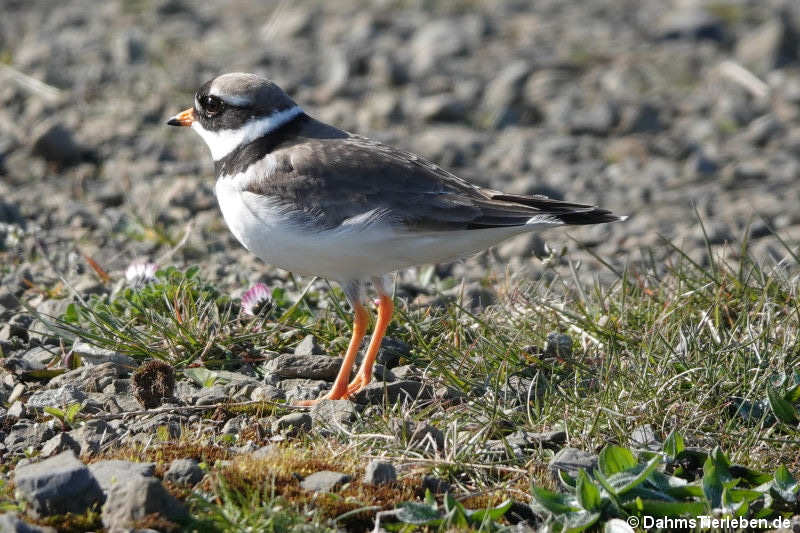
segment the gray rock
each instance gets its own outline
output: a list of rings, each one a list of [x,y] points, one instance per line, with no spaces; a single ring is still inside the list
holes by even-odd
[[[433,445],[436,450],[443,450],[444,446],[444,435],[442,431],[435,427],[423,421],[414,421],[395,418],[390,420],[389,427],[393,434],[398,438],[400,442],[407,442],[410,446],[420,448],[427,448]]]
[[[546,343],[544,349],[544,355],[550,357],[568,358],[572,356],[572,349],[573,341],[570,336],[556,332],[552,332],[547,335]]]
[[[352,479],[349,475],[337,472],[329,471],[320,471],[308,476],[301,482],[301,486],[304,490],[318,492],[329,492],[338,486],[348,482]]]
[[[17,400],[12,403],[7,412],[6,415],[10,417],[18,418],[19,419],[27,417],[27,410],[25,406],[21,401]]]
[[[506,66],[489,82],[484,93],[484,100],[483,105],[489,116],[490,126],[499,127],[520,122],[523,110],[521,109],[522,99],[522,90],[528,77],[531,73],[531,66],[525,60],[517,60]]]
[[[399,366],[392,369],[392,373],[397,379],[402,380],[407,380],[418,381],[421,376],[421,372],[420,369],[413,365],[407,364],[408,365]]]
[[[391,383],[381,382],[375,382],[371,383],[354,395],[352,399],[357,403],[363,404],[372,403],[381,403],[385,400],[389,403],[395,403],[399,401],[413,401],[417,399],[430,399],[433,395],[433,391],[431,387],[425,386],[419,381],[400,380]]]
[[[21,453],[30,448],[37,449],[45,442],[54,436],[54,431],[50,425],[45,423],[36,423],[32,424],[27,420],[25,424],[19,423],[12,426],[4,440],[4,445],[9,452],[16,454]]]
[[[373,460],[366,466],[363,482],[367,484],[371,484],[376,485],[393,482],[397,480],[397,474],[394,466],[390,463],[378,460]]]
[[[97,419],[84,422],[80,427],[69,432],[69,434],[80,446],[80,455],[91,455],[99,452],[103,444],[110,442],[116,435],[115,431],[104,420]]]
[[[265,364],[265,371],[284,379],[288,378],[293,379],[299,378],[331,381],[336,377],[342,362],[342,358],[319,355],[310,355],[282,354],[275,358]]]
[[[134,523],[148,515],[155,513],[170,521],[182,521],[188,519],[188,513],[184,504],[175,498],[167,491],[159,480],[149,477],[134,476],[126,481],[112,486],[102,508],[102,519],[104,526],[111,530],[122,529],[132,527]]]
[[[579,469],[583,469],[588,472],[594,470],[597,466],[598,456],[575,448],[568,447],[560,450],[551,460],[548,465],[551,472],[554,476],[557,476],[557,472],[561,470],[573,476],[577,475]]]
[[[182,432],[182,424],[187,423],[187,417],[168,413],[160,413],[155,416],[147,416],[140,419],[130,425],[129,429],[132,434],[141,433],[149,435],[154,434],[161,430],[165,430],[167,435],[171,438],[178,438]]]
[[[422,485],[421,487],[423,491],[430,490],[431,493],[436,494],[442,494],[446,493],[450,491],[450,484],[444,480],[434,476],[427,475],[423,477]]]
[[[30,396],[27,402],[27,407],[40,409],[44,407],[51,407],[62,408],[73,403],[81,403],[86,399],[86,395],[82,392],[73,384],[67,384],[55,390],[41,390],[34,393]]]
[[[725,27],[723,21],[704,9],[689,6],[681,9],[667,10],[665,15],[656,25],[657,36],[662,39],[687,39],[698,40],[705,39],[721,41],[725,38]]]
[[[238,435],[242,428],[246,426],[248,422],[248,417],[243,415],[234,417],[226,421],[221,431],[222,435]]]
[[[26,523],[15,514],[9,513],[0,515],[0,533],[56,533],[56,529],[49,527],[45,527]]]
[[[294,355],[308,356],[313,355],[321,355],[325,353],[319,345],[318,345],[314,336],[309,334],[305,336],[301,342],[297,344],[294,350]]]
[[[60,123],[55,123],[40,129],[39,133],[34,139],[32,143],[32,154],[42,158],[49,162],[54,163],[60,166],[69,166],[79,163],[83,157],[84,150],[76,143],[70,130]]]
[[[226,401],[228,398],[228,394],[225,387],[222,385],[212,385],[214,386],[201,388],[197,393],[195,404],[199,406],[206,405],[212,405]]]
[[[84,342],[76,342],[72,349],[75,354],[79,355],[86,364],[93,365],[99,365],[105,363],[111,363],[125,374],[130,373],[138,367],[138,362],[134,359],[126,355],[111,350],[100,348]]]
[[[281,417],[273,423],[272,429],[273,433],[277,433],[284,434],[291,437],[296,436],[311,430],[312,424],[312,419],[310,415],[306,413],[296,412]]]
[[[335,400],[323,399],[313,405],[309,413],[313,423],[316,426],[326,427],[337,424],[349,427],[356,418],[356,412],[355,405],[350,400]]]
[[[409,345],[401,340],[390,337],[385,337],[382,341],[376,361],[384,365],[385,367],[390,369],[396,367],[401,358],[409,357],[411,350]]]
[[[276,387],[268,384],[264,384],[254,389],[250,395],[250,399],[254,401],[277,401],[285,398],[285,392]]]
[[[273,444],[269,444],[259,448],[252,453],[253,457],[259,459],[263,459],[268,457],[274,453],[275,451],[279,449],[277,445]]]
[[[567,121],[567,126],[570,132],[575,135],[587,134],[591,135],[604,136],[609,134],[611,130],[617,123],[619,119],[618,113],[615,107],[609,102],[598,103],[586,108],[581,108],[573,110],[568,116]]]
[[[634,447],[646,449],[652,451],[660,451],[662,448],[662,442],[656,435],[654,428],[649,424],[644,424],[633,429],[630,436],[631,443]]]
[[[168,471],[164,474],[164,480],[172,482],[181,485],[190,485],[192,486],[201,481],[205,474],[195,459],[187,458],[182,459],[177,459],[173,460]]]
[[[16,383],[13,388],[9,396],[4,401],[12,404],[16,402],[21,396],[25,392],[26,388],[23,383]]]
[[[80,454],[81,447],[67,432],[61,432],[44,443],[40,451],[40,456],[45,458],[70,450],[76,454]]]
[[[108,493],[115,485],[126,482],[133,477],[153,477],[155,469],[155,463],[143,463],[114,459],[112,460],[105,460],[90,464],[89,468],[100,486],[104,493]]]
[[[72,451],[67,451],[43,461],[17,468],[14,473],[14,480],[16,488],[16,497],[29,503],[29,512],[36,517],[68,513],[81,514],[91,507],[102,502],[103,494],[97,481],[86,466],[76,458]]]
[[[759,75],[765,75],[774,69],[783,67],[796,61],[800,56],[800,36],[791,23],[792,19],[791,14],[786,13],[767,21],[743,35],[738,41],[735,52],[738,60]]]
[[[36,346],[26,351],[22,354],[22,358],[29,362],[33,368],[42,368],[47,366],[51,363],[59,358],[59,355],[51,349],[48,349],[42,346]]]

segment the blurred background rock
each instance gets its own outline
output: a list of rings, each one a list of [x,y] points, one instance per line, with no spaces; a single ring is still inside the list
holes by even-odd
[[[571,230],[574,241],[562,233],[521,237],[469,261],[440,269],[440,273],[480,277],[487,265],[533,275],[541,268],[531,255],[547,256],[546,239],[553,248],[586,246],[617,265],[649,258],[649,246],[658,262],[671,253],[660,238],[671,238],[701,263],[708,253],[698,214],[713,248],[732,243],[731,256],[749,226],[756,257],[778,261],[789,255],[770,232],[774,229],[796,248],[800,236],[800,3],[793,0],[699,0],[381,1],[193,2],[186,0],[24,2],[5,0],[0,25],[0,208],[4,285],[45,274],[46,266],[27,263],[37,246],[24,236],[36,233],[59,270],[80,275],[88,269],[82,255],[90,255],[109,270],[121,270],[135,257],[155,258],[178,242],[192,221],[190,240],[170,262],[200,262],[223,281],[263,277],[265,270],[228,235],[214,202],[212,162],[197,136],[165,126],[166,118],[191,105],[193,93],[202,82],[224,71],[252,71],[271,77],[313,115],[346,129],[412,150],[477,183],[517,193],[536,193],[599,205],[633,216],[627,223]],[[583,261],[581,275],[609,272],[584,251],[572,256]]]

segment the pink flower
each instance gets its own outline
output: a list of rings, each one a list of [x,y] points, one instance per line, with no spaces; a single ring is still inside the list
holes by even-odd
[[[243,314],[251,316],[258,316],[271,308],[271,300],[270,293],[266,285],[262,283],[258,283],[254,285],[242,295],[241,302]]]
[[[136,287],[140,287],[149,283],[155,280],[155,274],[157,270],[157,265],[154,263],[139,261],[137,261],[132,263],[126,268],[125,275],[128,284]]]

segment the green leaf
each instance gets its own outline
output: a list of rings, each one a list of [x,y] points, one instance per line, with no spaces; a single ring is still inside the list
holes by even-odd
[[[441,516],[438,510],[426,504],[415,502],[405,502],[401,504],[396,516],[397,519],[405,523],[419,525],[438,525],[441,520]]]
[[[637,465],[637,461],[629,449],[616,445],[611,445],[604,448],[600,453],[598,461],[600,470],[607,476],[630,469]]]
[[[534,499],[532,503],[536,510],[541,510],[555,515],[559,515],[572,512],[579,511],[581,508],[574,504],[577,503],[571,495],[562,494],[550,491],[546,489],[536,487],[532,487],[532,491]]]
[[[576,489],[576,494],[578,502],[584,509],[591,511],[597,510],[600,506],[601,502],[600,491],[583,469],[580,469],[578,473]]]
[[[704,502],[688,501],[673,502],[657,500],[651,500],[638,498],[631,504],[625,506],[631,511],[637,511],[641,514],[658,517],[668,517],[697,516],[705,514],[706,510],[706,506]]]
[[[478,525],[486,521],[497,521],[501,519],[512,506],[512,500],[509,499],[492,508],[475,510],[470,513],[471,522]]]
[[[732,478],[728,468],[728,461],[724,454],[716,447],[707,459],[703,467],[704,476],[702,481],[703,493],[706,500],[713,510],[719,508],[722,504],[722,493],[725,488],[734,486],[738,481]]]
[[[83,406],[79,403],[73,403],[68,405],[65,411],[65,417],[67,421],[72,422],[81,410]]]
[[[584,530],[592,526],[600,518],[600,513],[582,510],[580,511],[574,512],[558,517],[558,521],[562,524],[563,528],[562,530],[566,533],[576,533]]]
[[[564,470],[558,469],[558,474],[559,480],[565,488],[574,490],[576,486],[576,479],[569,474],[569,473]]]
[[[53,416],[63,421],[65,418],[65,412],[61,409],[53,407],[46,406],[42,408],[44,412]]]
[[[661,456],[656,456],[651,459],[642,469],[639,473],[632,476],[624,485],[620,486],[617,492],[619,494],[623,494],[628,491],[644,482],[649,476],[658,466],[661,462]],[[628,474],[626,473],[620,473],[619,475]]]
[[[183,371],[184,376],[188,378],[197,384],[202,387],[211,387],[218,379],[218,374],[203,367],[194,367],[192,368],[188,368]]]
[[[663,451],[670,459],[674,461],[678,454],[685,449],[684,441],[682,436],[674,430],[672,430],[665,440],[663,447]]]
[[[796,423],[798,418],[796,409],[792,404],[782,397],[773,389],[769,389],[767,393],[770,407],[773,413],[777,419],[787,424],[792,424]]]
[[[78,308],[74,302],[68,305],[65,311],[62,316],[62,320],[66,322],[73,323],[80,323],[80,318]]]
[[[800,487],[796,481],[785,466],[782,465],[775,471],[773,488],[775,493],[783,500],[790,503],[796,501],[798,490]]]

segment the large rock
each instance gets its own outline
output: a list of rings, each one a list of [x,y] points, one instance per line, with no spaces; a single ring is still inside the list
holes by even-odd
[[[336,400],[322,399],[311,407],[310,414],[311,418],[314,424],[324,426],[339,425],[348,426],[352,424],[356,417],[356,412],[355,405],[350,400]]]
[[[79,515],[103,500],[103,494],[99,484],[88,468],[76,458],[72,451],[67,451],[48,459],[16,468],[14,475],[17,498],[29,503],[28,509],[31,515],[38,517],[71,512]]]
[[[95,477],[97,481],[104,493],[108,493],[115,485],[126,482],[134,477],[152,477],[154,473],[155,463],[141,463],[114,459],[112,460],[105,460],[90,464],[89,469]]]
[[[80,403],[86,399],[86,395],[78,389],[75,385],[70,384],[66,384],[58,389],[41,390],[34,393],[30,396],[27,402],[27,407],[32,408],[40,408],[49,407],[62,408],[73,403]]]
[[[173,522],[187,519],[188,515],[185,505],[174,497],[167,491],[159,480],[149,477],[135,476],[111,487],[105,503],[102,508],[102,519],[104,526],[111,530],[123,529],[133,527],[135,523],[148,515],[156,513],[162,517]]]

